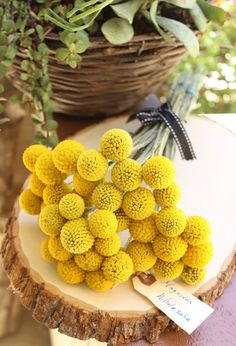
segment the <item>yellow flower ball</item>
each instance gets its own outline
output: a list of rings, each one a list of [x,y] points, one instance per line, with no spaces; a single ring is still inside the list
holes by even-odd
[[[134,190],[139,187],[142,181],[142,169],[141,164],[131,159],[124,159],[124,160],[117,162],[113,167],[111,173],[111,177],[112,181],[116,187],[123,191],[130,191]]]
[[[81,197],[77,194],[73,193],[69,193],[62,197],[62,198],[59,203],[59,210],[62,216],[69,220],[77,219],[83,215],[85,208],[84,202],[82,197]]]
[[[114,286],[114,282],[108,279],[106,279],[101,269],[96,271],[94,271],[86,273],[86,275],[85,279],[87,286],[91,289],[95,291],[106,291],[110,289]]]
[[[40,248],[40,252],[43,259],[48,262],[52,263],[56,263],[57,261],[50,253],[48,249],[48,245],[49,239],[47,238],[45,239],[41,242]]]
[[[39,214],[41,209],[42,199],[34,194],[30,189],[26,189],[20,194],[19,201],[20,208],[30,215],[37,215]]]
[[[70,252],[74,254],[81,254],[87,251],[93,246],[94,242],[94,238],[90,232],[88,228],[88,224],[87,220],[83,218],[80,218],[76,220],[72,220],[65,223],[61,231],[61,235],[60,236],[63,247]]]
[[[100,254],[98,254],[93,248],[82,254],[79,254],[75,255],[74,259],[76,264],[82,269],[86,271],[95,271],[100,269],[102,264],[103,258]]]
[[[51,204],[59,204],[59,203],[63,196],[64,196],[67,194],[72,192],[71,186],[66,183],[63,183],[59,185],[47,185],[44,190],[43,193],[43,199],[46,205]]]
[[[106,174],[108,169],[108,162],[106,158],[99,152],[96,150],[92,149],[90,150],[84,151],[80,156],[77,162],[77,169],[80,175],[83,178],[89,181],[97,181],[105,177]]]
[[[57,169],[53,163],[52,157],[52,153],[48,151],[40,156],[37,160],[35,166],[35,171],[38,177],[44,184],[48,185],[61,184],[66,177],[66,175],[62,173]]]
[[[123,203],[122,207],[127,216],[135,220],[142,220],[148,217],[154,212],[155,204],[155,200],[151,191],[143,187],[140,187],[136,189],[136,190],[128,192],[124,195]]]
[[[182,280],[189,285],[197,285],[201,283],[204,279],[206,275],[206,271],[205,267],[199,268],[194,268],[186,266],[184,266],[183,273],[182,271],[181,278]]]
[[[57,267],[57,271],[59,275],[63,281],[69,284],[74,284],[72,285],[78,284],[84,281],[85,276],[85,272],[75,264],[76,263],[72,259],[65,262],[58,262]]]
[[[25,149],[24,153],[23,154],[23,161],[24,165],[30,172],[34,172],[35,168],[35,164],[38,158],[43,154],[48,153],[48,149],[44,146],[39,144],[34,144]]]
[[[176,207],[166,207],[155,214],[155,220],[158,231],[162,233],[164,235],[170,237],[174,237],[180,235],[184,230],[186,226],[187,219],[186,216],[183,211]]]
[[[210,226],[206,219],[200,216],[192,216],[187,219],[187,224],[185,229],[181,236],[185,241],[191,245],[195,246],[198,245],[205,243],[209,238],[210,232]]]
[[[153,241],[159,233],[156,227],[155,221],[153,215],[151,215],[151,216],[145,219],[141,220],[132,220],[130,224],[129,229],[130,233],[135,240],[145,243]]]
[[[134,270],[137,271],[146,271],[150,269],[154,266],[155,263],[157,258],[153,251],[152,246],[150,243],[142,243],[135,240],[134,240],[129,243],[129,244],[126,251],[128,253],[132,260],[134,265]]]
[[[115,255],[119,251],[121,246],[121,242],[120,238],[116,233],[108,238],[104,239],[100,238],[96,238],[95,241],[95,248],[98,253],[103,256],[107,256],[106,257]]]
[[[121,207],[123,195],[121,191],[113,184],[111,183],[100,183],[94,190],[92,194],[92,200],[94,205],[99,209],[109,210],[114,212],[115,211]]]
[[[96,210],[91,216],[88,222],[89,222],[89,228],[94,237],[104,238],[108,238],[113,235],[116,234],[118,223],[118,222],[114,213],[108,210]]]
[[[156,156],[149,159],[144,163],[142,171],[144,182],[152,188],[157,189],[162,189],[166,188],[174,182],[175,172],[175,168],[172,162],[167,158],[163,156]]]
[[[46,186],[45,184],[41,182],[35,173],[33,173],[30,178],[29,181],[29,186],[31,190],[35,195],[39,197],[43,197],[43,192]]]
[[[172,262],[167,262],[160,259],[157,259],[157,260],[153,268],[156,275],[162,279],[166,280],[168,281],[173,280],[180,276],[183,270],[184,266],[183,262],[180,260],[179,260]]]
[[[167,207],[176,206],[178,203],[181,197],[181,192],[180,188],[178,184],[174,182],[166,188],[157,190],[154,190],[154,197],[157,204],[162,207]]]
[[[184,256],[183,255],[183,260],[184,264],[190,267],[198,268],[202,268],[203,267],[209,263],[213,255],[213,246],[210,240],[208,240],[208,241],[202,244],[197,246],[193,246],[189,245],[187,250]]]
[[[165,237],[165,236],[161,234],[156,237],[156,238],[153,243],[153,249],[156,256],[164,261],[170,262],[174,262],[180,259],[185,253],[187,249],[187,243],[183,241],[180,237]]]
[[[64,173],[69,174],[76,172],[77,168],[77,162],[80,155],[85,149],[83,145],[78,142],[68,139],[59,143],[54,149],[52,153],[52,156],[53,162],[56,167],[59,171]]]
[[[72,258],[73,256],[73,254],[72,254],[65,249],[64,248],[61,243],[60,237],[58,236],[54,237],[50,237],[48,241],[48,249],[51,256],[55,259],[59,261],[66,261]]]
[[[76,192],[81,196],[85,197],[90,196],[96,186],[100,183],[100,180],[96,181],[89,181],[81,177],[79,173],[75,173],[73,179],[73,185]]]
[[[120,208],[114,212],[117,220],[118,222],[117,231],[121,232],[129,228],[129,227],[131,220],[125,213],[122,208]]]
[[[134,269],[133,262],[131,258],[128,254],[123,251],[119,251],[118,253],[112,256],[107,258],[103,261],[102,268],[105,278],[114,282],[115,283],[121,283],[127,281],[133,273]]]
[[[59,235],[62,228],[65,222],[65,220],[61,215],[59,211],[58,205],[54,204],[51,204],[46,206],[41,210],[38,221],[41,231],[47,235],[52,236],[54,236]]]
[[[133,144],[132,143],[132,139],[128,132],[125,131],[121,129],[111,129],[106,132],[102,137],[100,143],[100,145],[103,155],[109,159],[112,160],[120,161],[127,158],[130,154],[131,153]]]

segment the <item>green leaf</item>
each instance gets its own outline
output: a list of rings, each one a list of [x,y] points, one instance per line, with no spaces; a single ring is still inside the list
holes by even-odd
[[[141,6],[145,1],[146,0],[130,0],[130,1],[123,3],[115,5],[111,5],[111,7],[118,17],[128,20],[129,23],[132,24],[135,15]]]
[[[53,132],[47,139],[47,145],[53,148],[57,145],[58,141],[58,137],[56,132]]]
[[[204,32],[206,30],[207,26],[207,22],[206,18],[201,9],[199,5],[197,4],[195,4],[193,8],[189,10],[190,14],[197,29],[198,29],[202,32]]]
[[[36,124],[42,124],[42,120],[35,114],[32,114],[31,118],[33,123]]]
[[[176,6],[182,8],[188,9],[192,9],[196,3],[196,0],[162,0],[168,3]]]
[[[2,64],[0,62],[0,79],[4,77],[5,76],[7,71],[6,67]]]
[[[31,29],[26,30],[25,35],[29,36],[33,34],[35,31],[35,29],[33,28],[29,28]]]
[[[134,34],[134,30],[132,26],[127,20],[120,18],[112,18],[107,21],[102,25],[101,30],[106,39],[111,43],[115,45],[117,44],[118,45],[123,44],[128,42],[133,38]]]
[[[160,0],[156,0],[152,2],[150,9],[150,15],[147,11],[146,16],[146,17],[148,20],[152,22],[156,29],[165,41],[169,42],[169,43],[174,45],[174,41],[161,29],[157,21],[156,15],[157,13],[157,9],[159,1]]]
[[[178,38],[185,46],[189,52],[193,57],[197,56],[199,52],[199,43],[197,38],[193,32],[185,25],[182,23],[175,20],[163,17],[157,16],[157,21],[160,26],[166,30],[170,31],[170,32]]]
[[[11,103],[16,104],[20,102],[21,98],[21,97],[17,95],[14,95],[10,97],[9,100]]]
[[[222,24],[225,22],[226,18],[226,12],[221,8],[214,6],[209,3],[204,1],[205,0],[197,0],[197,2],[207,19],[208,19],[211,21],[216,22]]]
[[[1,45],[0,46],[0,58],[3,58],[5,55],[7,50],[7,46]]]
[[[77,67],[79,62],[82,60],[81,56],[80,56],[77,54],[70,54],[66,60],[67,64],[72,68],[73,68],[73,69]]]
[[[90,44],[88,34],[84,31],[80,31],[76,33],[76,51],[77,53],[81,53],[85,52],[88,48]]]
[[[17,51],[14,47],[10,46],[8,46],[6,51],[5,56],[7,59],[13,60],[15,58]]]
[[[45,131],[51,131],[55,130],[58,126],[58,123],[54,120],[48,120],[47,123],[42,126],[42,129]]]
[[[21,80],[25,81],[28,80],[29,77],[27,73],[21,73],[20,76]]]
[[[38,34],[40,40],[43,41],[45,37],[44,30],[42,26],[37,24],[36,26],[36,30]]]
[[[21,63],[21,69],[25,71],[28,71],[26,70],[30,69],[30,62],[27,60],[23,60]]]
[[[65,61],[67,57],[68,57],[70,53],[68,49],[66,48],[60,48],[56,50],[56,58],[60,61]]]
[[[0,84],[0,93],[3,93],[5,89],[4,90],[4,85],[2,84]]]

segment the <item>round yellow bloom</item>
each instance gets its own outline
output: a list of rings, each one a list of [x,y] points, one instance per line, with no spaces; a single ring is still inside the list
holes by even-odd
[[[46,186],[45,184],[41,182],[35,173],[33,173],[30,178],[29,181],[29,186],[31,190],[36,196],[43,197],[43,192]]]
[[[104,239],[100,238],[96,238],[95,243],[95,248],[98,253],[103,256],[112,256],[119,252],[121,246],[121,242],[120,238],[116,233],[108,238]]]
[[[57,262],[55,258],[51,255],[48,249],[48,243],[49,239],[48,238],[44,239],[41,243],[40,247],[40,251],[42,258],[48,262],[52,263],[56,263]]]
[[[58,205],[54,204],[51,204],[46,206],[41,210],[38,221],[41,231],[47,235],[52,236],[60,235],[59,234],[65,222],[65,220],[61,215],[59,211]]]
[[[187,221],[186,216],[183,211],[176,207],[166,207],[155,214],[155,220],[158,231],[162,233],[164,235],[170,237],[174,237],[179,235],[184,231],[186,224]]]
[[[129,229],[130,233],[135,240],[145,243],[150,242],[154,240],[158,234],[158,232],[153,215],[151,215],[151,216],[145,219],[141,220],[132,220],[130,224]]]
[[[129,244],[126,251],[128,253],[132,260],[134,265],[134,270],[137,271],[146,271],[150,269],[154,266],[155,263],[157,258],[153,251],[152,247],[150,243],[142,243],[135,240],[134,240],[129,243]]]
[[[93,149],[90,150],[86,151],[85,151],[81,154],[77,162],[77,169],[80,175],[81,176],[85,179],[89,181],[97,181],[105,177],[106,173],[108,169],[108,162],[106,158],[99,152]]]
[[[95,204],[96,208],[100,209],[109,210],[114,212],[115,211],[121,207],[123,195],[121,191],[113,184],[111,183],[100,183],[94,190],[92,194],[92,198],[93,204]]]
[[[192,216],[187,219],[187,225],[184,231],[181,236],[185,241],[191,245],[195,246],[198,245],[205,243],[209,238],[210,232],[210,226],[206,219],[200,216]]]
[[[167,158],[163,156],[155,156],[146,161],[144,165],[142,170],[143,178],[146,184],[148,184],[151,188],[158,189],[162,189],[166,188],[174,182],[175,172],[175,168],[172,162]]]
[[[30,189],[26,189],[20,194],[19,201],[20,208],[30,215],[37,215],[39,214],[41,209],[42,199],[34,194]]]
[[[112,181],[116,187],[123,191],[131,191],[137,188],[138,188],[142,181],[142,168],[140,164],[134,160],[130,159],[124,159],[124,160],[117,162],[112,169],[111,174]]]
[[[153,268],[156,275],[160,277],[160,278],[168,281],[173,280],[180,276],[183,270],[184,266],[183,262],[180,260],[179,260],[172,262],[167,262],[160,259],[157,259],[157,260]]]
[[[119,161],[127,158],[130,154],[131,153],[133,144],[132,143],[132,139],[128,132],[125,131],[121,129],[111,129],[104,134],[101,139],[100,144],[101,149],[104,156],[111,160],[114,160]]]
[[[117,230],[118,222],[114,213],[108,210],[96,210],[91,216],[89,220],[89,226],[90,230],[94,237],[105,238],[107,238],[115,234]]]
[[[142,220],[148,217],[153,213],[155,206],[155,200],[152,193],[147,189],[143,187],[140,187],[136,189],[136,190],[128,192],[124,195],[123,203],[122,207],[124,211],[131,219],[138,220]]]
[[[81,254],[87,251],[93,246],[94,242],[94,238],[90,232],[89,232],[87,219],[82,218],[80,218],[76,220],[72,220],[65,223],[61,231],[61,235],[60,236],[63,247],[70,252],[76,254]]]
[[[25,166],[30,172],[34,172],[35,166],[35,164],[40,155],[44,154],[48,152],[48,150],[45,146],[38,144],[34,144],[25,149],[24,153],[23,154],[23,162]]]
[[[61,142],[56,146],[52,152],[52,156],[53,162],[57,169],[62,172],[65,173],[70,174],[76,172],[77,168],[77,162],[80,155],[85,149],[83,145],[78,142],[71,140],[68,139]]]
[[[186,283],[190,285],[197,285],[203,281],[206,275],[206,271],[205,267],[199,268],[194,268],[186,266],[185,265],[183,271],[181,275],[181,279]]]
[[[86,271],[95,271],[100,269],[102,264],[103,258],[100,254],[99,254],[93,249],[91,249],[86,252],[82,254],[79,254],[75,255],[74,259],[76,264],[82,269]]]
[[[105,291],[110,289],[114,286],[114,282],[108,279],[106,279],[101,269],[96,271],[86,273],[85,281],[86,281],[87,286],[91,289],[95,291]]]
[[[156,238],[153,243],[153,249],[156,256],[164,261],[170,262],[174,262],[180,259],[185,253],[187,249],[187,243],[183,241],[180,237],[165,237],[165,236],[161,234],[156,237]]]
[[[118,253],[113,256],[106,258],[103,262],[102,268],[105,278],[114,282],[115,283],[121,283],[127,281],[133,273],[134,269],[133,262],[131,258],[128,254],[123,251],[119,251]]]
[[[93,191],[96,186],[100,183],[100,180],[96,181],[89,181],[81,177],[79,173],[75,173],[73,179],[73,185],[76,192],[81,196],[86,197],[90,195]]]
[[[48,151],[40,156],[37,160],[35,166],[35,171],[38,177],[44,184],[48,185],[61,184],[66,177],[66,175],[62,173],[57,169],[53,163],[52,157],[52,153]]]
[[[59,185],[47,185],[44,190],[43,193],[43,198],[46,205],[51,204],[59,204],[60,201],[62,197],[71,192],[72,192],[71,186],[66,183],[63,183]]]
[[[84,202],[82,197],[81,197],[77,194],[73,193],[69,193],[62,197],[62,198],[59,203],[59,209],[62,216],[69,220],[71,220],[79,218],[84,212],[85,207]]]
[[[59,275],[62,279],[65,282],[69,284],[78,284],[84,281],[85,276],[85,272],[75,264],[75,263],[72,259],[65,262],[58,262],[57,267],[57,271]]]
[[[117,231],[123,231],[129,228],[129,227],[131,220],[125,213],[122,208],[119,208],[119,209],[115,211],[115,215],[118,222]]]
[[[174,182],[166,188],[157,190],[154,190],[154,197],[157,204],[162,207],[167,207],[176,206],[178,203],[181,197],[181,192],[180,188],[178,184]]]
[[[208,264],[210,261],[213,255],[213,246],[210,240],[208,240],[208,241],[202,244],[197,246],[193,246],[189,245],[187,250],[184,256],[183,257],[183,261],[185,265],[196,268],[201,268]]]
[[[59,261],[66,261],[72,258],[73,256],[73,254],[72,254],[65,249],[64,248],[61,243],[60,237],[58,236],[56,237],[50,237],[48,241],[48,249],[51,256],[55,259]]]

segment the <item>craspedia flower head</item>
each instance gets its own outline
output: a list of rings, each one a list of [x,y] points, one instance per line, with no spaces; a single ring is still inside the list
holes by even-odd
[[[41,155],[48,152],[48,150],[45,146],[38,144],[34,144],[25,149],[24,153],[23,154],[23,162],[25,166],[30,172],[34,172],[35,168],[35,164],[40,155]]]
[[[166,207],[155,214],[155,220],[158,231],[162,233],[164,235],[170,237],[174,237],[179,235],[184,231],[186,224],[187,221],[186,216],[183,211],[176,207]]]
[[[115,211],[121,207],[123,195],[122,193],[114,184],[110,183],[100,183],[94,190],[92,194],[92,200],[94,205],[99,209],[109,210],[114,212]]]
[[[183,270],[184,266],[183,262],[180,260],[179,260],[172,262],[167,262],[160,259],[157,259],[157,260],[153,268],[156,275],[162,279],[169,281],[169,280],[173,280],[180,276]]]
[[[81,176],[85,179],[89,181],[97,181],[105,177],[106,173],[108,169],[108,162],[106,158],[99,152],[96,150],[92,149],[90,150],[84,151],[80,156],[77,162],[77,169],[80,175]]]
[[[74,254],[81,254],[87,251],[93,246],[94,242],[94,238],[90,232],[88,228],[88,224],[87,220],[83,218],[80,218],[76,220],[72,220],[65,223],[61,231],[60,237],[63,247],[68,251]]]
[[[154,252],[158,258],[162,259],[163,261],[172,262],[179,260],[185,253],[187,249],[187,243],[183,241],[180,237],[167,237],[161,234],[156,237],[156,238],[153,243],[153,248]]]
[[[132,139],[128,132],[125,131],[121,129],[111,129],[106,132],[102,137],[100,143],[100,145],[103,155],[109,159],[119,161],[127,158],[130,154],[131,153],[133,144],[132,143]]]
[[[179,185],[176,183],[174,182],[166,188],[157,190],[154,190],[154,197],[156,202],[159,206],[164,207],[176,206],[178,203],[181,197],[181,191]]]
[[[85,149],[83,145],[78,142],[71,140],[68,139],[63,141],[58,144],[57,145],[52,152],[52,156],[53,162],[57,169],[62,172],[65,173],[70,174],[76,172],[77,168],[77,161],[80,155]]]
[[[102,268],[105,278],[109,279],[115,283],[121,283],[127,281],[133,273],[134,269],[133,262],[130,256],[125,252],[121,250],[116,254],[112,256],[107,258],[103,260]]]
[[[111,174],[112,181],[116,187],[123,191],[131,191],[137,188],[138,188],[142,181],[142,168],[140,164],[134,160],[130,159],[125,159],[123,160],[118,162],[114,165],[112,169]]]
[[[108,210],[96,210],[91,216],[88,222],[89,222],[89,228],[94,237],[104,238],[108,238],[113,235],[116,234],[118,223],[118,222],[114,213]]]
[[[115,215],[118,222],[117,231],[121,232],[129,228],[129,227],[131,220],[125,213],[122,208],[119,208],[119,209],[115,211]]]
[[[187,243],[194,246],[202,244],[208,240],[209,239],[210,231],[210,226],[206,219],[200,216],[192,216],[187,219],[187,224],[185,229],[181,236]]]
[[[156,227],[156,226],[153,214],[151,216],[145,219],[141,220],[132,220],[130,224],[129,229],[130,233],[135,240],[145,243],[153,241],[159,233]]]
[[[57,271],[59,275],[63,281],[69,284],[78,284],[84,281],[85,276],[85,272],[80,268],[77,266],[73,259],[72,259],[65,262],[58,262],[57,265]]]
[[[31,190],[36,196],[43,197],[43,192],[46,186],[45,184],[41,182],[35,173],[33,173],[30,178],[29,181],[29,186]]]
[[[35,171],[38,177],[44,184],[48,185],[61,184],[66,177],[66,175],[65,174],[60,172],[55,166],[52,159],[52,153],[48,151],[49,152],[43,153],[45,154],[40,155],[36,162],[35,167]]]
[[[95,243],[95,248],[98,253],[103,256],[107,256],[106,257],[115,255],[119,251],[121,246],[121,242],[120,238],[116,233],[108,238],[104,239],[100,238],[96,238]]]
[[[39,226],[42,232],[46,234],[46,235],[53,236],[59,235],[60,232],[65,222],[65,220],[61,215],[59,211],[58,205],[54,204],[51,204],[46,206],[41,210],[38,221]]]
[[[49,239],[47,238],[45,239],[41,242],[40,248],[40,252],[43,259],[48,262],[52,263],[56,263],[57,261],[50,253],[48,249],[48,243]]]
[[[114,282],[106,278],[105,277],[101,269],[96,271],[88,272],[87,271],[85,279],[87,286],[91,289],[95,291],[106,291],[110,289],[114,286]]]
[[[181,278],[182,280],[189,285],[197,285],[201,283],[204,279],[206,275],[206,271],[205,267],[199,268],[195,268],[187,266],[184,266],[183,273],[182,271]]]
[[[85,207],[84,202],[82,197],[81,197],[77,194],[73,193],[69,193],[62,197],[62,198],[59,203],[59,210],[62,216],[69,220],[71,220],[79,218],[83,214]]]
[[[37,215],[39,214],[41,209],[42,199],[34,194],[30,189],[26,189],[20,194],[19,201],[20,208],[30,215]]]
[[[126,251],[128,253],[132,260],[134,265],[134,270],[137,271],[146,271],[150,269],[154,266],[155,263],[157,258],[153,251],[152,247],[150,243],[142,243],[135,240],[134,240],[129,243],[129,244]]]
[[[46,205],[51,204],[59,204],[61,198],[72,191],[71,186],[66,183],[61,183],[63,184],[55,185],[47,185],[44,190],[43,193],[43,199]]]
[[[136,189],[136,190],[128,192],[124,195],[123,203],[122,207],[125,213],[132,219],[136,220],[140,220],[144,219],[148,217],[153,213],[155,206],[155,200],[151,191],[143,187],[140,187]]]
[[[93,248],[82,254],[79,254],[75,255],[74,259],[76,264],[82,269],[86,271],[95,271],[100,269],[102,264],[103,258],[103,257],[94,250]]]
[[[81,196],[86,197],[90,195],[93,191],[96,186],[100,183],[100,180],[96,181],[89,181],[81,177],[79,173],[78,172],[74,174],[73,179],[73,185],[76,192]]]
[[[213,255],[213,248],[212,244],[210,240],[208,240],[208,241],[202,244],[197,246],[193,246],[189,245],[187,250],[184,256],[183,257],[183,261],[185,265],[196,268],[201,268],[208,264],[211,259]]]
[[[48,241],[48,249],[51,256],[55,259],[59,261],[66,261],[72,258],[73,256],[73,254],[72,254],[65,249],[64,248],[61,243],[60,237],[58,236],[54,237],[50,237]]]
[[[144,163],[142,171],[144,182],[152,188],[157,189],[162,189],[166,188],[174,182],[175,172],[175,168],[172,162],[167,158],[163,156],[156,156],[149,159]]]

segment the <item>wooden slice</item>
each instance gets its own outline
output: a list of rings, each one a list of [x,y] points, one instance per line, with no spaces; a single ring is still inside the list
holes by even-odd
[[[4,265],[6,271],[11,281],[13,290],[19,294],[22,304],[32,311],[33,318],[41,322],[49,328],[57,328],[62,333],[83,340],[94,338],[112,345],[123,344],[142,339],[154,343],[165,328],[172,329],[176,327],[163,313],[153,306],[151,302],[133,290],[131,281],[122,284],[107,292],[96,293],[90,290],[84,285],[72,286],[62,282],[56,272],[55,266],[47,263],[40,258],[39,246],[44,236],[37,226],[37,217],[32,217],[20,212],[13,215],[9,222],[2,250]],[[207,268],[207,276],[203,283],[196,287],[192,287],[181,283],[183,287],[210,305],[221,295],[231,278],[236,266],[236,234],[235,202],[236,188],[235,180],[236,172],[236,162],[233,158],[236,151],[236,137],[230,132],[206,118],[192,117],[186,127],[191,139],[198,159],[193,162],[188,162],[181,160],[178,154],[175,161],[177,172],[176,181],[181,185],[183,195],[180,207],[189,215],[202,215],[208,219],[212,228],[211,238],[213,242],[215,253],[213,259]],[[133,123],[126,124],[126,118],[114,118],[90,127],[74,136],[88,148],[97,148],[101,136],[108,128],[119,127],[134,130],[137,124]],[[122,232],[122,241],[126,240],[128,233]]]

